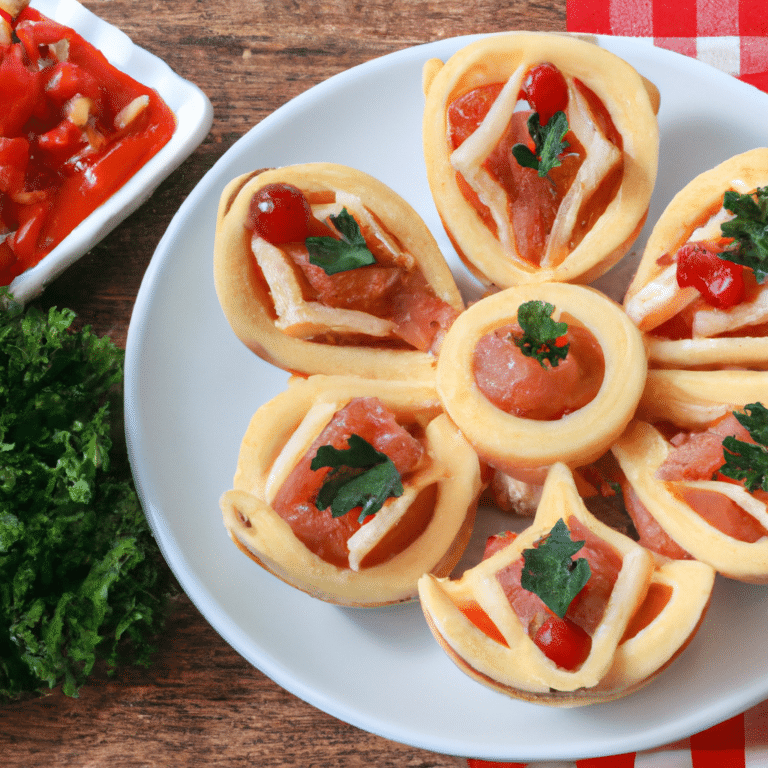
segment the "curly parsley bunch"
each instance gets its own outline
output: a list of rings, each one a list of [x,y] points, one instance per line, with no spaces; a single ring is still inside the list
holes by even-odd
[[[112,417],[121,414],[120,391],[124,353],[107,338],[98,339],[87,327],[77,333],[69,329],[75,317],[73,311],[51,309],[47,316],[35,309],[24,310],[4,293],[7,306],[0,310],[0,700],[62,684],[64,693],[75,697],[100,658],[111,667],[124,662],[147,664],[153,648],[150,641],[164,623],[169,579],[141,508],[125,461],[119,466],[111,461],[112,437],[123,426]]]

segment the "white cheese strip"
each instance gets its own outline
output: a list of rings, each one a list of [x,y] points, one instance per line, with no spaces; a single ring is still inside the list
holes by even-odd
[[[719,240],[723,235],[721,229],[721,224],[733,218],[733,214],[728,211],[724,208],[722,208],[704,224],[693,232],[689,238],[689,242],[710,241]]]
[[[349,568],[354,571],[359,571],[363,560],[375,547],[391,529],[395,527],[407,512],[421,491],[430,485],[440,480],[444,475],[431,461],[429,466],[410,479],[404,486],[404,491],[401,496],[388,499],[382,508],[366,523],[351,536],[347,542],[349,553]]]
[[[285,444],[270,468],[264,487],[265,500],[271,505],[277,493],[300,460],[306,455],[314,441],[329,423],[333,417],[346,403],[338,401],[321,401],[314,404],[307,412],[300,424]]]
[[[625,309],[626,313],[641,330],[647,330],[670,318],[681,311],[700,296],[699,292],[694,288],[689,287],[684,289],[679,289],[676,276],[677,266],[675,262],[668,266],[652,281],[643,286],[639,291],[626,302]]]
[[[620,150],[605,137],[594,120],[589,106],[579,90],[571,84],[569,88],[569,99],[567,112],[570,128],[585,149],[586,155],[568,191],[562,200],[548,240],[546,250],[541,260],[541,266],[556,266],[566,258],[569,252],[568,245],[577,222],[577,217],[583,204],[597,189],[605,177],[620,164],[622,157]]]
[[[450,159],[453,166],[476,192],[481,202],[488,207],[496,224],[499,240],[505,252],[514,254],[517,250],[515,236],[511,226],[507,212],[507,196],[504,190],[483,167],[483,162],[489,156],[504,134],[517,104],[524,77],[531,66],[530,62],[523,61],[505,84],[483,121],[478,127],[451,155]]]
[[[741,328],[768,322],[768,286],[762,286],[754,300],[740,303],[729,309],[723,310],[705,306],[695,312],[693,318],[692,330],[693,338],[708,338]]]

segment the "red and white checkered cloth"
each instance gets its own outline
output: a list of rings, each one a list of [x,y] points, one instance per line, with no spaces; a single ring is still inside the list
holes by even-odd
[[[567,28],[569,32],[645,37],[653,38],[656,45],[697,58],[768,92],[768,0],[567,0]]]
[[[679,742],[644,752],[569,761],[548,761],[545,768],[766,768],[768,764],[768,702],[764,702],[733,718]],[[475,759],[468,759],[468,768],[526,768],[529,764],[517,762],[492,762]],[[530,768],[536,768],[537,764],[533,763]]]
[[[571,32],[652,38],[656,45],[693,57],[768,92],[768,0],[567,0],[567,30]],[[644,752],[563,762],[546,762],[547,768],[768,768],[768,700],[733,718],[679,742]],[[527,763],[489,761],[468,759],[468,768],[526,768]]]

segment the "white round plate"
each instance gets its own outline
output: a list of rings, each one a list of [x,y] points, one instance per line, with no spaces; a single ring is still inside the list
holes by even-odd
[[[217,302],[212,279],[212,252],[217,204],[224,185],[235,176],[262,167],[326,160],[356,167],[383,180],[415,206],[433,232],[466,292],[475,290],[443,232],[428,189],[421,150],[421,65],[434,56],[444,60],[474,37],[436,42],[394,53],[335,76],[280,108],[245,135],[218,161],[183,204],[157,248],[139,292],[127,340],[125,395],[127,437],[135,478],[144,508],[170,567],[202,614],[240,654],[287,690],[336,717],[384,737],[436,752],[495,760],[571,759],[640,750],[671,742],[735,714],[768,696],[768,661],[764,640],[768,614],[768,589],[718,580],[710,613],[697,637],[678,660],[646,689],[616,702],[565,711],[519,702],[486,689],[460,672],[435,644],[417,604],[373,610],[339,608],[313,599],[273,578],[236,549],[225,532],[217,501],[231,485],[241,439],[254,410],[285,387],[287,375],[256,358],[234,337]],[[653,223],[674,193],[698,173],[733,155],[763,144],[768,117],[768,96],[700,62],[634,40],[602,37],[597,42],[626,59],[661,89],[661,169],[648,220]],[[649,222],[631,255],[600,284],[620,299],[650,226]],[[476,542],[495,524],[483,516]]]
[[[143,166],[118,190],[83,221],[57,246],[39,262],[12,281],[10,291],[19,302],[24,303],[35,298],[54,280],[146,201],[164,179],[182,163],[206,137],[212,124],[213,112],[209,99],[196,85],[176,74],[164,61],[137,45],[121,30],[101,19],[75,0],[33,0],[32,7],[49,18],[73,29],[106,56],[110,63],[139,82],[156,90],[177,117],[177,127],[169,142]]]

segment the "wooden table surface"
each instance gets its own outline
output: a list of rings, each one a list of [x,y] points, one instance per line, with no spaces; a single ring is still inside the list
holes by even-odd
[[[124,347],[135,298],[154,249],[177,209],[205,173],[244,133],[285,102],[338,72],[391,52],[456,35],[517,29],[566,30],[566,0],[440,0],[390,0],[302,2],[295,0],[230,0],[224,4],[193,0],[81,0],[90,10],[128,34],[134,42],[163,58],[180,75],[197,84],[209,97],[215,110],[212,130],[199,148],[158,189],[152,198],[47,289],[38,304],[72,308],[80,321]],[[47,697],[0,707],[0,763],[7,768],[87,768],[143,766],[222,766],[375,768],[465,768],[466,760],[400,745],[349,726],[292,696],[247,663],[219,637],[185,595],[175,600],[167,629],[153,667],[123,670],[115,678],[98,677],[73,700],[57,690]]]

